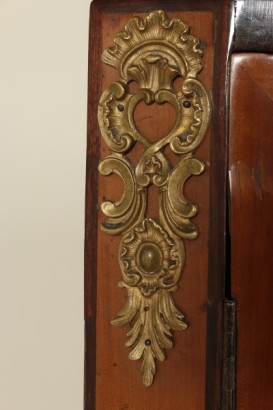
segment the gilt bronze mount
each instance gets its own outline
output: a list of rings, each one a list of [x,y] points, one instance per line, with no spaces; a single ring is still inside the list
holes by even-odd
[[[113,153],[102,160],[99,166],[100,173],[104,175],[118,174],[124,182],[124,192],[120,201],[114,202],[109,200],[102,203],[101,210],[106,217],[101,226],[104,232],[111,235],[122,235],[118,257],[122,275],[122,280],[118,286],[127,288],[128,298],[126,305],[112,322],[115,327],[131,323],[126,345],[132,349],[128,357],[132,360],[144,359],[141,368],[144,385],[151,386],[156,372],[155,359],[164,361],[166,356],[165,350],[173,346],[171,330],[185,330],[187,326],[183,314],[175,307],[171,294],[175,290],[185,262],[184,239],[195,239],[198,233],[197,227],[190,221],[198,212],[197,205],[188,201],[183,194],[185,181],[192,176],[201,174],[205,168],[204,163],[193,156],[194,152],[202,141],[210,119],[211,107],[209,95],[197,76],[202,68],[202,54],[198,39],[189,33],[189,26],[179,19],[169,19],[163,11],[153,11],[144,18],[134,17],[127,22],[125,29],[115,36],[114,45],[103,52],[102,61],[119,70],[120,80],[110,85],[102,94],[99,105],[98,116],[101,133],[106,143]],[[142,101],[147,104],[171,104],[175,110],[176,118],[172,129],[167,135],[153,143],[143,136],[134,122],[134,111],[137,104]],[[159,213],[156,221],[148,217],[146,208],[148,191],[151,183],[159,189]],[[133,149],[135,142],[140,143],[145,149],[135,167],[124,154]],[[181,159],[174,167],[163,151],[167,146]],[[179,92],[174,89],[173,82],[178,77],[182,77],[183,83]],[[137,92],[129,91],[129,84],[132,80],[140,84]]]

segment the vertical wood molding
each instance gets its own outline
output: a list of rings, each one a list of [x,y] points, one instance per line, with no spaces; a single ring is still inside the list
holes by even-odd
[[[241,53],[232,55],[231,68],[229,168],[230,184],[231,216],[230,222],[231,230],[231,249],[232,297],[236,299],[238,304],[237,320],[238,324],[237,382],[237,408],[241,410],[256,409],[268,409],[272,408],[273,394],[272,386],[273,374],[273,331],[272,323],[273,301],[272,295],[273,279],[272,271],[273,261],[272,245],[273,225],[273,164],[272,160],[273,144],[272,132],[273,126],[273,84],[272,80],[273,64],[273,56],[268,54],[246,53]]]

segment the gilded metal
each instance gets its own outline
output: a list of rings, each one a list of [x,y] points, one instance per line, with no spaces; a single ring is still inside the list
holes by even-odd
[[[118,174],[124,182],[124,194],[118,202],[104,201],[100,207],[106,217],[101,227],[105,233],[113,235],[123,234],[119,251],[119,262],[122,274],[122,280],[118,286],[127,288],[128,298],[126,305],[112,322],[115,327],[131,323],[126,346],[132,348],[128,358],[132,360],[144,359],[141,368],[144,385],[151,386],[156,372],[155,359],[164,361],[166,356],[165,350],[173,347],[171,330],[184,330],[188,327],[181,312],[175,307],[171,294],[175,290],[185,262],[183,239],[195,239],[198,233],[197,228],[191,221],[198,211],[197,205],[188,201],[183,194],[185,181],[192,176],[201,174],[205,168],[203,162],[194,157],[193,153],[202,141],[210,118],[210,100],[207,92],[197,76],[202,68],[202,53],[197,39],[189,33],[189,27],[179,19],[170,20],[163,11],[153,11],[144,18],[134,17],[128,21],[124,31],[117,34],[114,39],[114,45],[103,52],[101,60],[119,70],[120,80],[110,85],[102,94],[99,105],[98,118],[102,135],[107,145],[114,153],[105,158],[99,165],[99,170],[103,175]],[[175,108],[176,119],[171,131],[161,139],[153,143],[143,136],[134,122],[134,111],[140,100],[147,104],[163,104],[167,102]],[[151,183],[158,187],[160,199],[158,221],[151,219],[146,214],[147,192]],[[143,145],[144,151],[135,167],[125,155],[134,145],[136,141]],[[174,153],[182,158],[174,168],[165,155],[164,150],[168,144]],[[183,77],[183,84],[179,92],[174,89],[173,82],[176,77]],[[139,84],[139,90],[134,93],[129,90],[129,83],[132,79]]]

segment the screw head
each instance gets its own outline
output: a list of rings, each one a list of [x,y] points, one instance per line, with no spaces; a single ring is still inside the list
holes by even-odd
[[[184,100],[183,105],[185,108],[189,108],[191,105],[190,101],[185,101]]]

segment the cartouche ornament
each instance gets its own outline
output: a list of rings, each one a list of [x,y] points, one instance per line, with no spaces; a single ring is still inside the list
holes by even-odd
[[[133,360],[144,359],[141,368],[144,385],[151,386],[156,372],[155,359],[164,361],[166,357],[165,349],[173,347],[171,330],[184,330],[188,327],[181,312],[175,307],[171,293],[175,291],[185,263],[184,239],[195,239],[198,233],[197,228],[191,221],[198,211],[197,206],[186,199],[183,193],[185,181],[192,176],[201,174],[205,168],[204,163],[192,155],[202,141],[210,119],[211,105],[207,91],[197,77],[202,67],[202,53],[197,39],[189,33],[189,27],[180,19],[169,19],[163,11],[153,11],[144,18],[134,17],[127,22],[125,29],[115,36],[114,45],[103,52],[101,60],[119,70],[120,81],[112,83],[102,94],[99,105],[98,118],[102,135],[107,145],[114,153],[102,160],[98,169],[103,175],[118,174],[124,182],[124,194],[118,202],[106,201],[102,203],[101,208],[106,217],[101,227],[105,233],[113,235],[122,235],[119,252],[119,260],[122,276],[119,286],[127,288],[128,298],[126,305],[112,322],[115,327],[131,323],[126,346],[132,348],[128,358]],[[169,133],[159,140],[153,143],[144,137],[134,122],[134,111],[137,104],[142,101],[147,104],[162,104],[166,102],[172,105],[176,114],[174,126]],[[156,221],[146,216],[147,191],[152,183],[159,189],[159,214]],[[133,149],[136,141],[143,145],[144,151],[135,167],[124,154]],[[174,153],[180,156],[180,161],[174,168],[164,153],[164,148],[169,145]],[[180,92],[174,89],[173,82],[178,76],[184,79]],[[129,91],[129,81],[136,81],[139,85],[138,91],[134,92]]]

